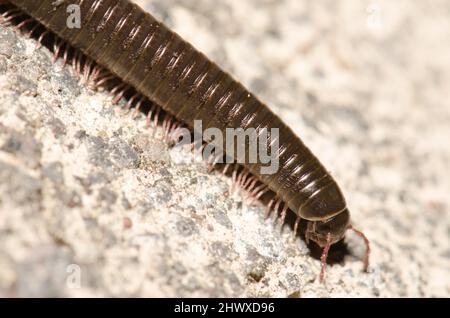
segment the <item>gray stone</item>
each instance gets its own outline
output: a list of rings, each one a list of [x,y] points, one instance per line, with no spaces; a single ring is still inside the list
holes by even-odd
[[[226,214],[223,210],[215,209],[211,212],[214,218],[218,223],[227,228],[230,229],[232,228],[232,223]]]
[[[33,252],[25,262],[18,264],[17,269],[18,275],[18,279],[16,283],[16,293],[22,297],[60,297],[65,295],[64,290],[69,277],[67,270],[73,262],[67,248],[55,249],[51,247],[41,247]]]
[[[4,74],[5,72],[6,74],[7,68],[7,58],[4,56],[0,55],[0,75]]]
[[[190,236],[196,232],[197,232],[197,227],[193,220],[189,218],[184,217],[180,217],[178,221],[176,223],[176,227],[180,235],[186,237],[186,236]]]
[[[0,145],[0,150],[10,153],[15,155],[23,160],[25,164],[32,168],[36,168],[39,163],[41,155],[42,144],[34,138],[32,132],[28,131],[21,133],[11,128],[10,131],[9,137],[7,137],[3,144]]]
[[[54,119],[48,122],[47,124],[51,127],[52,131],[57,138],[66,133],[66,129],[64,123],[60,120],[56,118],[54,118]]]
[[[56,184],[61,185],[64,183],[63,168],[62,164],[59,162],[51,162],[43,167],[42,171],[45,178],[47,178]]]
[[[20,205],[34,204],[40,200],[41,198],[42,185],[40,180],[27,174],[16,167],[0,161],[0,178],[5,181],[1,183],[2,193],[2,201],[6,201],[6,197],[13,197],[16,203]]]
[[[105,201],[108,205],[114,204],[117,200],[117,194],[109,189],[105,188],[101,188],[99,191],[98,199],[101,201]]]

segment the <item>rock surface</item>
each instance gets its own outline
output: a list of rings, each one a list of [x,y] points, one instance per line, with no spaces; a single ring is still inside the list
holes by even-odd
[[[243,82],[287,122],[332,172],[345,192],[354,223],[370,238],[372,249],[370,273],[361,273],[363,249],[360,239],[349,233],[347,239],[349,254],[339,263],[328,267],[326,284],[318,283],[320,264],[300,238],[292,240],[290,228],[285,227],[282,233],[263,217],[264,208],[260,203],[251,205],[243,192],[229,193],[230,179],[208,171],[205,162],[182,164],[180,159],[192,156],[187,150],[170,148],[161,140],[161,129],[146,128],[143,117],[133,118],[118,106],[112,106],[108,93],[91,91],[77,80],[71,69],[51,62],[51,53],[45,48],[35,49],[35,42],[8,28],[0,27],[0,296],[298,296],[302,297],[371,296],[450,296],[450,165],[450,109],[447,98],[450,87],[450,21],[447,1],[434,1],[430,4],[413,1],[228,1],[140,0],[140,4],[174,29]]]

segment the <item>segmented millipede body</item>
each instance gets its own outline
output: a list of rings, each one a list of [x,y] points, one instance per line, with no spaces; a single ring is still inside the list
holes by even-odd
[[[227,128],[250,128],[265,129],[278,128],[279,148],[278,156],[279,170],[272,174],[261,174],[261,162],[243,164],[246,170],[272,191],[283,205],[283,214],[288,208],[307,223],[306,238],[314,241],[325,250],[322,258],[323,270],[329,246],[343,238],[346,230],[351,228],[350,217],[343,194],[334,179],[316,157],[282,120],[243,86],[183,39],[137,5],[127,0],[70,0],[71,4],[79,5],[81,12],[81,28],[68,28],[67,23],[67,6],[63,1],[45,0],[41,1],[23,0],[7,0],[13,5],[37,21],[61,39],[110,72],[188,127],[193,128],[195,120],[202,120],[203,128],[216,127],[223,131]],[[368,252],[364,263],[367,268]],[[354,230],[360,235],[367,241],[361,232]]]

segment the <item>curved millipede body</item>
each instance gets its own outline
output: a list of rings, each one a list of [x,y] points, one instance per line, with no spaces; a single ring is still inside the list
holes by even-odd
[[[284,205],[283,214],[288,208],[307,223],[305,237],[314,241],[324,249],[322,264],[324,270],[326,255],[330,245],[342,239],[346,230],[351,228],[350,217],[343,194],[335,181],[316,157],[281,119],[244,87],[179,36],[135,4],[127,0],[71,0],[70,4],[78,4],[81,10],[81,28],[68,28],[67,23],[67,6],[64,1],[46,0],[41,1],[21,0],[7,0],[13,5],[43,25],[50,31],[144,96],[191,129],[194,127],[194,120],[202,120],[203,128],[216,127],[223,131],[227,128],[250,128],[265,129],[278,128],[279,148],[278,156],[279,170],[272,174],[260,174],[262,162],[244,163],[244,167],[264,185],[269,188]],[[367,268],[368,251],[364,262]],[[354,230],[360,235],[367,241],[361,232]]]

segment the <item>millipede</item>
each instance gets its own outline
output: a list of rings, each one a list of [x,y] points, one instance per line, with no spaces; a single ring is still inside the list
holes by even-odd
[[[352,226],[345,199],[337,183],[317,158],[294,132],[263,103],[239,82],[161,22],[129,0],[71,0],[69,4],[67,0],[0,0],[0,24],[12,25],[53,49],[55,59],[62,58],[64,64],[71,62],[76,72],[95,85],[106,86],[114,97],[112,103],[116,103],[122,98],[127,98],[126,108],[134,107],[136,111],[145,109],[148,122],[161,122],[168,135],[181,127],[193,130],[195,120],[201,120],[204,129],[215,127],[224,132],[227,128],[242,129],[255,128],[258,132],[277,128],[279,145],[277,155],[279,169],[273,174],[261,174],[262,161],[220,165],[223,174],[231,174],[234,181],[248,191],[255,200],[270,194],[267,205],[266,217],[273,211],[282,226],[288,211],[295,214],[294,236],[297,232],[300,221],[305,223],[305,239],[313,241],[322,248],[320,282],[324,279],[327,258],[330,246],[342,240],[347,230],[352,230],[365,241],[364,271],[368,269],[370,248],[368,240],[364,234]],[[82,15],[79,29],[67,25],[68,5],[77,5]],[[203,139],[203,146],[212,140]],[[216,167],[215,157],[210,164]]]

